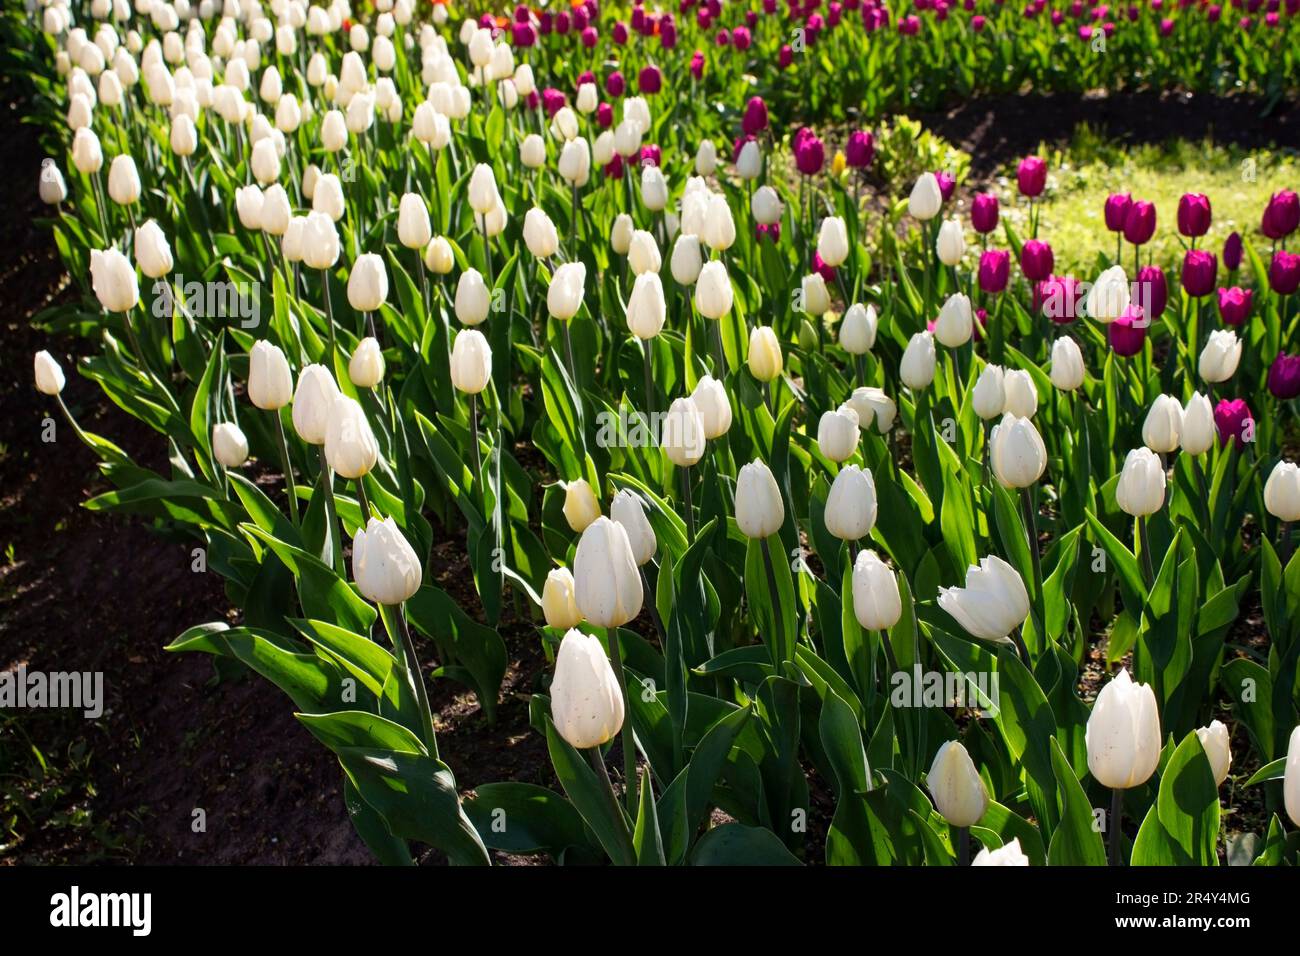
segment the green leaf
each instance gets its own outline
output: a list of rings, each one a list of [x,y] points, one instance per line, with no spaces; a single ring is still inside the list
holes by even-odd
[[[1073,770],[1066,760],[1053,736],[1050,742],[1052,764],[1061,803],[1061,819],[1051,838],[1048,854],[1049,865],[1106,866],[1106,852],[1100,835],[1094,828],[1094,818],[1092,808]]]
[[[728,823],[707,832],[695,846],[688,861],[691,865],[702,866],[799,866],[800,863],[771,831],[738,823]]]

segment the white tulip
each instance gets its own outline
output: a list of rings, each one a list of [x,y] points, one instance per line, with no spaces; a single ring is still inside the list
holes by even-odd
[[[856,411],[851,405],[841,404],[838,409],[825,411],[819,420],[817,440],[820,453],[829,460],[838,463],[847,460],[856,450],[859,437],[859,417]]]
[[[129,312],[139,301],[138,281],[135,270],[126,256],[114,248],[104,250],[91,250],[90,267],[92,278],[92,288],[102,307],[109,312]]]
[[[850,251],[846,225],[842,217],[828,216],[822,220],[817,241],[817,251],[824,263],[833,268],[839,268],[847,259]]]
[[[728,314],[733,305],[734,293],[724,264],[719,260],[712,260],[703,265],[696,283],[694,299],[695,306],[701,315],[711,319],[719,319]]]
[[[900,378],[903,384],[914,391],[927,387],[933,382],[936,368],[936,356],[933,336],[928,331],[915,333],[910,339],[900,362]]]
[[[550,686],[552,720],[559,735],[577,750],[598,747],[614,738],[622,728],[624,717],[624,703],[618,680],[598,638],[572,628],[565,634],[557,654],[555,673]]]
[[[927,775],[926,781],[937,810],[951,826],[964,828],[973,826],[979,822],[987,809],[990,799],[986,788],[964,745],[955,739],[941,744]]]
[[[972,858],[971,866],[1029,866],[1029,860],[1022,850],[1018,838],[1013,838],[1010,842],[995,850],[984,847]]]
[[[419,590],[422,580],[421,564],[416,553],[391,517],[381,519],[370,515],[364,529],[359,528],[354,535],[352,551],[353,578],[361,595],[377,604],[395,606],[411,598]]]
[[[246,462],[249,454],[249,445],[246,437],[236,424],[231,422],[223,422],[214,427],[211,440],[214,457],[222,467],[229,469],[239,468]]]
[[[772,225],[780,222],[784,211],[783,204],[777,192],[770,186],[765,185],[760,187],[755,191],[750,203],[752,215],[757,223],[764,225]]]
[[[1137,517],[1147,516],[1160,510],[1164,502],[1166,482],[1166,474],[1158,456],[1148,448],[1143,447],[1129,452],[1124,463],[1115,492],[1117,504],[1127,514]]]
[[[1068,336],[1064,336],[1054,341],[1051,356],[1051,369],[1050,378],[1053,385],[1058,389],[1065,392],[1074,391],[1082,386],[1085,375],[1085,368],[1082,354],[1076,342]]]
[[[357,401],[346,396],[340,395],[334,399],[327,424],[324,444],[326,459],[331,469],[345,479],[359,479],[370,471],[378,461],[378,445],[365,413]]]
[[[484,390],[491,378],[492,358],[490,346],[486,338],[476,329],[461,329],[456,336],[453,346],[450,369],[453,385],[456,389],[466,394],[478,394]]]
[[[425,249],[424,258],[425,266],[432,272],[439,275],[445,275],[450,273],[455,265],[454,255],[448,240],[442,236],[435,236]]]
[[[249,354],[249,374],[247,388],[249,399],[257,407],[264,410],[277,410],[290,402],[293,390],[292,372],[282,350],[268,340],[258,340],[252,347]]]
[[[560,320],[570,320],[577,314],[583,303],[586,274],[586,266],[581,261],[562,264],[553,275],[547,293],[547,301],[548,311],[551,317]]]
[[[625,489],[618,492],[614,497],[611,504],[611,518],[623,527],[628,537],[634,558],[638,566],[642,566],[652,559],[657,548],[657,540],[653,529],[645,512],[645,507],[641,497],[632,491]]]
[[[1201,379],[1212,384],[1225,382],[1235,374],[1242,352],[1243,345],[1233,330],[1227,329],[1212,331],[1199,358],[1198,369]]]
[[[986,421],[1003,416],[1006,403],[1004,383],[1005,373],[1001,366],[990,364],[984,367],[972,392],[972,404],[976,413],[981,419]]]
[[[611,230],[611,248],[617,255],[628,255],[635,229],[631,216],[625,213],[620,213],[616,217]]]
[[[375,389],[382,381],[385,370],[385,362],[378,341],[373,337],[366,337],[361,340],[350,359],[348,368],[349,378],[353,385],[359,388]]]
[[[459,322],[467,326],[475,326],[485,321],[489,313],[491,302],[491,294],[481,274],[473,267],[462,273],[458,282],[454,302],[454,311]]]
[[[1029,598],[1023,581],[1012,566],[997,556],[990,555],[982,559],[978,565],[967,568],[965,587],[939,588],[938,604],[972,636],[987,641],[1010,643],[1009,635],[1026,620],[1030,609]]]
[[[694,168],[697,175],[707,177],[714,173],[717,163],[717,149],[715,143],[708,138],[700,142],[694,161]]]
[[[909,198],[908,206],[910,215],[918,220],[925,221],[932,219],[939,213],[942,203],[942,196],[937,179],[932,172],[923,172],[915,183]]]
[[[1300,467],[1289,461],[1279,461],[1270,473],[1264,488],[1264,504],[1269,513],[1283,522],[1293,522],[1300,521]]]
[[[1086,725],[1085,740],[1089,770],[1100,784],[1113,790],[1134,788],[1146,782],[1158,767],[1162,738],[1156,698],[1150,685],[1134,683],[1125,668],[1099,692]]]
[[[877,513],[877,496],[872,473],[855,465],[848,465],[841,469],[832,484],[825,504],[824,519],[827,530],[837,538],[847,541],[857,541],[868,536],[875,524]],[[856,414],[854,427],[856,431]]]
[[[697,463],[703,456],[706,446],[704,423],[701,413],[690,397],[683,397],[673,401],[663,420],[661,432],[660,446],[671,462],[678,467],[689,467]]]
[[[37,390],[43,394],[50,396],[58,396],[65,386],[65,376],[59,364],[48,351],[43,350],[36,353],[34,357],[34,377]]]
[[[802,276],[800,292],[803,312],[813,318],[819,318],[831,309],[830,295],[824,279],[820,273],[815,272]]]
[[[748,367],[752,376],[759,382],[769,383],[780,377],[783,370],[783,356],[779,341],[771,326],[756,326],[751,332],[747,360]]]
[[[878,327],[878,317],[873,305],[864,306],[860,303],[853,303],[846,311],[839,327],[839,343],[846,352],[853,355],[867,354],[874,346]]]
[[[149,219],[134,231],[134,254],[143,274],[152,279],[159,279],[169,274],[173,267],[173,256],[166,237],[156,221]]]
[[[784,522],[784,507],[780,490],[772,473],[766,464],[759,459],[744,465],[740,470],[735,487],[735,518],[740,531],[750,539],[761,539],[777,533]]]
[[[1217,434],[1213,414],[1213,410],[1207,397],[1200,393],[1194,393],[1183,408],[1179,432],[1179,443],[1184,452],[1191,455],[1199,455],[1205,453],[1213,446]]]
[[[544,618],[548,627],[564,630],[575,627],[582,622],[582,616],[577,606],[574,594],[575,588],[573,576],[567,568],[556,568],[549,572],[543,588],[542,603]]]
[[[1147,415],[1142,428],[1143,443],[1154,452],[1168,454],[1179,448],[1182,420],[1182,406],[1172,395],[1160,395],[1154,401]]]
[[[965,251],[965,243],[962,227],[958,219],[947,219],[941,224],[936,243],[936,254],[940,262],[945,266],[954,267],[961,261]]]
[[[963,293],[955,293],[947,299],[941,309],[935,324],[934,336],[940,343],[949,348],[955,348],[965,344],[971,339],[974,327],[972,309],[970,299]]]
[[[648,164],[642,167],[641,174],[641,196],[643,205],[652,212],[662,211],[667,205],[668,199],[668,187],[662,171],[656,166]]]
[[[1038,395],[1034,381],[1027,370],[1013,369],[1005,373],[1003,383],[1005,399],[1004,410],[1020,418],[1032,418],[1037,411]]]
[[[432,240],[432,227],[427,207],[422,197],[415,193],[405,193],[399,203],[398,226],[398,236],[400,244],[409,249],[423,249]]]
[[[666,304],[661,281],[655,272],[645,272],[636,276],[626,310],[626,316],[629,329],[638,339],[647,340],[654,338],[663,328],[666,318]]]
[[[357,258],[350,273],[347,288],[347,296],[352,309],[361,312],[372,312],[377,310],[386,302],[388,293],[388,280],[383,260],[378,254],[364,253]]]
[[[699,234],[702,241],[714,251],[726,251],[734,244],[736,237],[736,229],[733,216],[724,195],[714,194],[709,200],[701,230]]]
[[[326,213],[313,211],[306,216],[303,227],[302,240],[303,263],[309,268],[323,270],[333,267],[340,255],[340,240],[333,219]]]
[[[715,439],[725,434],[731,426],[733,418],[731,406],[723,383],[706,374],[699,379],[691,396],[702,417],[704,428],[704,434],[707,439]]]
[[[1087,315],[1105,324],[1109,324],[1122,316],[1129,306],[1131,292],[1129,282],[1122,266],[1116,265],[1103,271],[1087,294],[1084,307]]]
[[[539,259],[546,259],[556,254],[559,248],[558,232],[551,218],[538,206],[529,209],[525,216],[523,230],[525,244],[532,255]]]
[[[1028,418],[1020,417],[1008,412],[992,430],[990,437],[990,456],[992,469],[1000,482],[1007,488],[1025,488],[1034,484],[1044,472],[1047,462],[1047,454],[1043,440],[1032,422]]]
[[[119,205],[129,205],[138,201],[142,190],[141,183],[135,163],[132,157],[126,154],[120,154],[115,157],[110,165],[108,181],[108,190],[110,198]]]
[[[859,553],[854,565],[852,577],[852,596],[854,613],[860,625],[869,630],[883,631],[893,627],[900,620],[902,612],[901,596],[896,575],[872,549],[864,549]]]
[[[1300,725],[1293,730],[1289,740],[1283,779],[1284,806],[1294,826],[1300,827]]]
[[[736,173],[742,179],[748,181],[756,180],[761,174],[763,166],[763,157],[758,144],[756,140],[748,140],[741,149],[736,161]]]
[[[324,365],[314,364],[302,369],[293,399],[292,418],[295,430],[301,439],[311,445],[325,445],[328,425],[334,402],[340,393],[331,374]]]
[[[520,151],[521,162],[527,169],[541,169],[546,163],[546,149],[545,142],[540,135],[533,133],[526,136],[521,144]]]
[[[871,386],[854,389],[847,402],[858,413],[860,429],[866,431],[874,425],[879,434],[887,434],[892,427],[897,415],[897,404],[881,389]]]
[[[603,515],[591,522],[582,533],[574,557],[575,596],[578,607],[588,622],[597,627],[610,628],[621,627],[637,617],[641,610],[644,597],[640,574],[626,529],[620,524]]]
[[[1228,729],[1222,722],[1215,719],[1208,726],[1196,729],[1197,736],[1210,764],[1216,787],[1221,786],[1226,779],[1230,770],[1232,759]]]
[[[675,281],[681,286],[689,286],[695,283],[703,266],[703,260],[698,236],[683,234],[678,236],[673,248],[670,261],[670,271]]]
[[[632,235],[627,254],[629,267],[636,276],[649,272],[658,273],[662,265],[661,255],[654,238],[647,230],[635,230]]]

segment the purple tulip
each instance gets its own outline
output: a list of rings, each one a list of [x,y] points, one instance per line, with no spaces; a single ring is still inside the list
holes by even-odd
[[[972,226],[977,233],[987,235],[997,228],[999,214],[999,204],[996,195],[987,192],[975,195],[972,200],[970,217]]]
[[[1140,269],[1136,278],[1138,301],[1144,315],[1148,316],[1152,322],[1159,320],[1166,308],[1168,299],[1168,289],[1166,276],[1161,268],[1153,266],[1147,266]]]
[[[1104,213],[1106,228],[1113,232],[1123,232],[1128,212],[1133,203],[1131,195],[1127,193],[1116,193],[1109,196],[1105,202]]]
[[[1075,278],[1068,276],[1050,276],[1034,285],[1033,307],[1056,324],[1068,324],[1077,318],[1079,314],[1080,290],[1079,283]]]
[[[997,294],[1003,292],[1006,288],[1009,280],[1010,254],[1007,250],[986,250],[981,256],[978,268],[978,280],[981,290],[989,294]]]
[[[1241,235],[1235,231],[1229,235],[1225,241],[1222,254],[1222,260],[1226,269],[1230,271],[1236,271],[1240,265],[1243,253],[1243,245]]]
[[[640,154],[640,162],[643,167],[648,165],[658,167],[662,166],[662,155],[660,146],[656,144],[647,144],[642,147]]]
[[[1108,326],[1108,339],[1114,353],[1122,357],[1130,357],[1142,351],[1144,345],[1149,324],[1145,319],[1140,306],[1130,305],[1122,315]]]
[[[1236,448],[1240,451],[1248,441],[1253,440],[1254,420],[1248,405],[1244,399],[1224,399],[1219,401],[1214,410],[1214,417],[1221,445],[1226,446],[1229,441],[1235,441]]]
[[[825,282],[829,284],[835,282],[836,278],[836,269],[824,262],[819,252],[814,251],[812,262],[812,267],[813,271],[819,273]]]
[[[1183,235],[1189,237],[1202,237],[1208,232],[1211,222],[1211,206],[1209,198],[1202,194],[1187,193],[1180,198],[1177,213],[1177,229]]]
[[[1294,232],[1300,223],[1300,199],[1294,191],[1284,190],[1273,195],[1268,202],[1262,218],[1261,229],[1265,236],[1274,241],[1282,239]]]
[[[1249,317],[1252,305],[1253,291],[1239,287],[1225,288],[1221,287],[1217,290],[1218,306],[1218,311],[1224,323],[1233,326],[1242,325]]]
[[[736,26],[732,32],[732,39],[734,47],[739,51],[743,51],[749,49],[752,43],[750,31],[744,26]]]
[[[613,123],[613,110],[611,104],[607,102],[602,102],[597,105],[596,116],[598,124],[602,129],[609,129]]]
[[[955,178],[949,173],[945,171],[935,171],[934,174],[941,193],[942,201],[947,202],[951,197],[955,188]]]
[[[1214,289],[1217,275],[1217,257],[1212,253],[1202,249],[1191,249],[1185,254],[1181,276],[1182,286],[1187,294],[1193,297],[1209,295]]]
[[[566,98],[564,92],[552,87],[542,89],[542,104],[544,109],[549,117],[553,117],[566,103]]]
[[[1031,199],[1041,195],[1045,187],[1047,175],[1047,165],[1040,157],[1030,156],[1021,160],[1018,166],[1017,173],[1018,188],[1021,194]]]
[[[756,136],[768,126],[769,120],[767,107],[762,97],[755,96],[750,99],[746,105],[742,119],[742,128],[747,136]]]
[[[824,143],[804,126],[799,132],[806,135],[796,135],[794,146],[794,153],[797,167],[800,173],[806,176],[811,176],[820,173],[824,165],[825,159]]]
[[[662,89],[662,73],[656,65],[648,65],[640,71],[638,78],[638,86],[641,93],[649,95],[657,94]]]
[[[627,44],[629,37],[629,33],[627,25],[621,21],[616,21],[611,31],[611,37],[614,43],[621,46]]]
[[[1269,270],[1269,281],[1271,289],[1280,295],[1289,295],[1295,293],[1300,284],[1300,256],[1283,250],[1278,250],[1274,255]]]
[[[1054,266],[1054,255],[1050,245],[1044,241],[1030,239],[1024,243],[1021,250],[1020,263],[1021,269],[1026,278],[1035,282],[1047,278],[1051,273]]]
[[[1284,354],[1279,354],[1270,368],[1267,381],[1269,391],[1280,400],[1287,400],[1300,396],[1300,355],[1291,356]]]
[[[778,65],[779,69],[784,70],[790,67],[793,62],[793,48],[788,44],[783,44],[779,51],[778,58]]]
[[[1134,201],[1126,215],[1123,230],[1125,239],[1133,245],[1142,245],[1149,241],[1153,236],[1156,226],[1156,209],[1153,203],[1146,201]]]
[[[856,131],[850,135],[845,148],[846,162],[850,168],[859,169],[867,168],[872,162],[875,147],[873,134],[867,131]]]
[[[581,31],[581,41],[584,48],[590,49],[595,47],[598,41],[598,33],[595,27],[588,26]]]
[[[694,79],[698,80],[703,76],[705,60],[702,51],[696,50],[693,54],[689,69]]]

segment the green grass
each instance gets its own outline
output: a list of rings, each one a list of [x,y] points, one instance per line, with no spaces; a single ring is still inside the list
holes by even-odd
[[[1051,172],[1040,220],[1039,236],[1052,244],[1059,272],[1070,270],[1087,277],[1099,250],[1113,255],[1115,236],[1104,228],[1103,205],[1110,192],[1129,191],[1136,198],[1155,202],[1158,211],[1156,236],[1143,253],[1172,268],[1181,258],[1184,247],[1175,225],[1178,200],[1186,192],[1200,192],[1210,197],[1214,219],[1209,235],[1200,244],[1219,252],[1226,237],[1235,230],[1265,253],[1269,242],[1258,230],[1261,214],[1270,194],[1297,183],[1300,161],[1293,152],[1218,146],[1214,142],[1172,141],[1161,145],[1123,148],[1085,125],[1078,128],[1068,148],[1047,155]],[[1006,220],[1023,236],[1027,229],[1027,204],[1016,195],[1014,166],[998,179],[997,188]],[[1125,251],[1126,266],[1132,261],[1130,246]]]

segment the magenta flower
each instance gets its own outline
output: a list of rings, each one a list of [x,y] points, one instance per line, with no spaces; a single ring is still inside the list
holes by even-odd
[[[1268,202],[1261,221],[1261,231],[1270,239],[1275,241],[1288,237],[1300,224],[1300,198],[1292,190],[1284,190],[1273,195]]]
[[[627,25],[621,21],[616,21],[611,31],[611,37],[614,43],[621,46],[627,44],[629,37],[629,33]]]
[[[1249,317],[1252,305],[1253,291],[1239,287],[1225,288],[1221,287],[1217,290],[1218,310],[1220,315],[1225,324],[1233,326],[1242,325]]]
[[[527,22],[516,22],[512,24],[512,41],[514,46],[521,48],[529,48],[535,45],[537,36],[536,31],[531,23]]]
[[[1202,249],[1191,249],[1185,254],[1181,276],[1182,286],[1187,294],[1193,297],[1209,295],[1214,289],[1217,275],[1217,257],[1212,253]]]
[[[1142,245],[1149,241],[1153,236],[1156,226],[1156,209],[1153,203],[1146,201],[1134,201],[1127,213],[1124,225],[1124,238],[1133,245]]]
[[[747,102],[742,119],[742,128],[747,136],[755,136],[767,128],[769,120],[767,107],[762,97],[754,96]]]
[[[934,175],[940,190],[942,201],[947,202],[951,197],[955,188],[955,178],[949,173],[945,171],[935,171]]]
[[[978,280],[981,290],[989,294],[995,294],[1003,292],[1006,288],[1009,280],[1010,262],[1010,254],[1007,250],[986,250],[981,256],[978,268]]]
[[[1021,160],[1018,166],[1017,173],[1018,188],[1022,195],[1032,199],[1040,196],[1045,187],[1047,175],[1047,165],[1040,157],[1030,156]]]
[[[605,90],[608,95],[615,98],[623,96],[626,88],[626,81],[621,72],[617,70],[609,74],[605,81]]]
[[[1289,295],[1295,293],[1300,284],[1300,256],[1283,250],[1278,250],[1274,255],[1269,267],[1269,281],[1271,289],[1280,295]]]
[[[784,44],[780,49],[778,55],[778,65],[779,69],[784,70],[790,67],[793,62],[793,48],[788,44]]]
[[[553,117],[566,103],[566,97],[563,92],[553,87],[549,87],[542,90],[542,104],[545,111],[549,117]]]
[[[1211,222],[1211,206],[1209,198],[1202,194],[1187,193],[1180,198],[1177,213],[1177,229],[1183,235],[1189,237],[1202,237],[1208,232]]]
[[[1021,269],[1026,278],[1035,282],[1047,278],[1051,273],[1054,266],[1054,255],[1050,245],[1044,241],[1030,239],[1024,243],[1021,250],[1020,263]]]
[[[1133,203],[1131,195],[1127,193],[1116,193],[1109,196],[1105,202],[1104,213],[1106,228],[1113,232],[1123,232],[1128,212]]]
[[[835,282],[837,273],[835,268],[825,263],[819,252],[814,252],[812,260],[812,267],[813,271],[819,273],[826,283],[830,284]]]
[[[640,154],[641,166],[651,166],[660,167],[662,164],[662,157],[660,145],[655,144],[647,144],[642,147]]]
[[[1142,351],[1146,338],[1148,325],[1139,306],[1131,305],[1122,315],[1108,326],[1108,338],[1112,349],[1117,356],[1130,357]]]
[[[978,233],[986,235],[996,229],[999,218],[999,204],[996,195],[987,192],[978,194],[972,198],[970,219],[973,229]]]
[[[1079,305],[1082,298],[1079,281],[1070,276],[1050,276],[1034,285],[1033,301],[1034,307],[1056,324],[1068,324],[1077,318],[1080,312]]]
[[[1248,441],[1253,441],[1254,433],[1254,419],[1245,399],[1224,399],[1219,401],[1214,410],[1214,417],[1221,445],[1226,446],[1230,440],[1235,442],[1235,447],[1240,451]]]
[[[694,79],[698,80],[702,77],[704,70],[704,57],[702,51],[696,50],[693,55],[691,60],[689,69]]]
[[[614,115],[612,105],[607,102],[602,102],[597,105],[596,116],[598,125],[603,129],[609,129],[613,124]]]
[[[824,143],[805,126],[796,135],[794,143],[794,154],[797,168],[804,176],[811,176],[820,173],[824,165],[825,159]]]
[[[1160,320],[1166,308],[1168,299],[1168,289],[1166,276],[1163,270],[1155,266],[1146,266],[1139,270],[1136,279],[1138,301],[1144,314],[1153,322]]]
[[[1243,252],[1243,247],[1241,235],[1235,231],[1229,235],[1225,241],[1222,254],[1222,260],[1226,269],[1233,272],[1239,268]]]
[[[846,162],[849,168],[860,169],[867,168],[872,162],[875,147],[873,134],[867,131],[855,131],[849,136],[845,149]]]
[[[749,49],[752,43],[751,36],[749,29],[744,26],[736,26],[732,32],[732,41],[734,46],[737,50],[742,51]]]
[[[1280,400],[1288,400],[1300,396],[1300,355],[1291,356],[1284,354],[1279,354],[1270,368],[1267,381],[1269,391]]]

